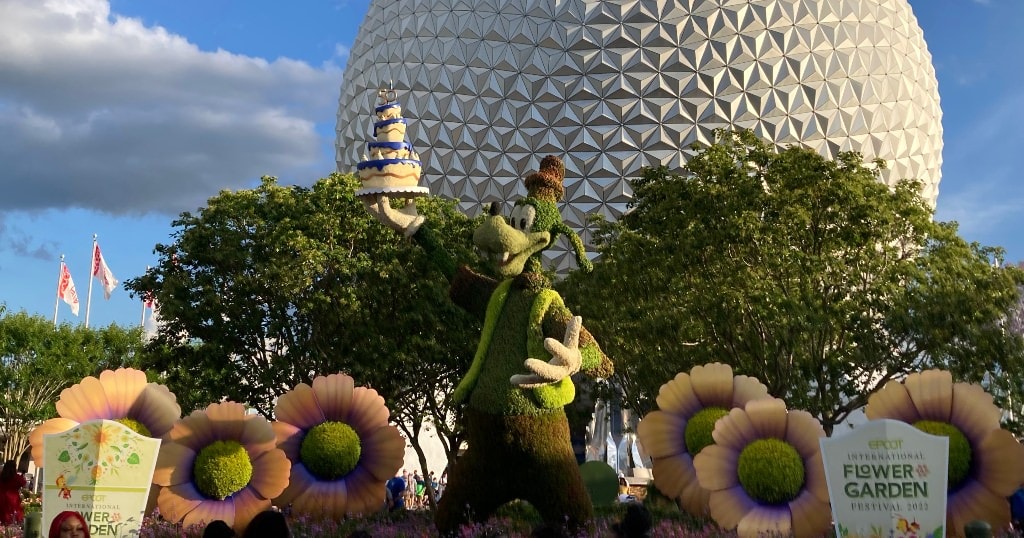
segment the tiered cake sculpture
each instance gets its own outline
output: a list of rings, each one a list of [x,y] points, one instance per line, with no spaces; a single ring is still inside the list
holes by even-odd
[[[393,88],[379,89],[379,103],[375,110],[376,119],[373,134],[377,141],[367,143],[368,157],[365,153],[357,166],[358,175],[362,183],[362,188],[356,192],[356,196],[363,196],[375,194],[399,194],[406,198],[429,194],[429,189],[418,185],[422,170],[421,161],[406,137],[407,121],[402,115],[402,110],[397,101],[397,93]]]

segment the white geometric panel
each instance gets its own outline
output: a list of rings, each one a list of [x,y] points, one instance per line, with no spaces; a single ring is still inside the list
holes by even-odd
[[[565,160],[567,193],[561,214],[590,245],[589,233],[584,227],[587,212],[599,212],[613,218],[622,214],[631,195],[626,179],[637,177],[642,167],[662,164],[676,169],[685,163],[689,144],[708,141],[714,127],[748,128],[780,145],[804,145],[829,156],[848,149],[889,162],[882,179],[890,185],[902,178],[917,178],[924,183],[923,195],[934,207],[940,178],[942,130],[936,78],[923,35],[906,0],[373,0],[352,49],[340,92],[337,129],[338,170],[354,170],[372,130],[372,108],[377,89],[392,80],[409,123],[408,137],[423,159],[423,182],[433,194],[460,199],[460,206],[471,215],[491,201],[509,202],[525,192],[520,179],[536,168],[544,155],[555,153]],[[548,255],[560,271],[572,264],[563,242]]]

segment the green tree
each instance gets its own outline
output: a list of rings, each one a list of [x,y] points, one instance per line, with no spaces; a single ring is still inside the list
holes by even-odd
[[[28,446],[28,434],[43,420],[56,416],[55,404],[61,391],[89,375],[98,375],[102,370],[136,365],[142,345],[141,332],[138,328],[126,329],[113,325],[98,330],[64,324],[55,328],[51,320],[41,316],[30,315],[23,311],[11,314],[0,308],[0,413],[0,431],[4,435],[3,460],[17,460]]]
[[[453,409],[442,400],[471,362],[477,335],[476,323],[447,300],[447,281],[428,261],[422,249],[410,248],[407,241],[373,221],[354,194],[360,183],[353,176],[334,174],[309,188],[280,186],[269,176],[255,189],[220,193],[196,214],[184,213],[174,223],[173,244],[155,246],[161,261],[143,277],[127,282],[134,294],[156,294],[162,325],[148,347],[147,365],[163,373],[185,409],[197,408],[222,397],[247,404],[270,418],[275,398],[301,382],[309,383],[316,376],[344,371],[360,384],[374,388],[385,398],[394,420],[419,451],[418,436],[424,423],[434,422],[448,448],[457,450],[460,432],[451,429]],[[471,221],[454,209],[454,204],[424,199],[418,204],[460,259],[471,259]]]
[[[819,417],[827,432],[865,404],[868,396],[889,380],[920,369],[935,367],[950,369],[958,379],[989,382],[998,377],[984,374],[998,372],[1019,380],[1024,364],[1021,338],[1003,329],[1003,322],[1016,300],[1023,273],[1015,268],[999,269],[1002,250],[968,243],[958,236],[955,223],[932,222],[932,211],[919,194],[919,182],[903,180],[891,189],[877,181],[881,162],[866,164],[857,153],[842,153],[833,161],[805,148],[774,149],[747,132],[721,133],[713,146],[697,149],[681,176],[662,168],[648,170],[635,182],[632,208],[616,223],[599,223],[597,237],[602,257],[592,274],[574,273],[565,283],[566,295],[616,359],[617,379],[628,405],[644,414],[652,408],[660,385],[693,366],[714,361],[729,363],[737,372],[761,379],[774,395]],[[1019,397],[1020,387],[1005,386],[992,391]]]

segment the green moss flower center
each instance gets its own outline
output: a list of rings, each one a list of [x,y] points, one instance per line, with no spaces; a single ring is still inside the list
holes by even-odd
[[[193,474],[196,487],[204,495],[210,498],[222,500],[244,488],[249,482],[252,476],[253,467],[247,451],[239,442],[230,440],[212,442],[202,449],[197,456],[193,468]]]
[[[361,448],[359,436],[349,425],[341,422],[327,421],[310,429],[302,441],[300,451],[301,461],[312,474],[322,480],[335,480],[348,474],[357,466],[361,453]]]
[[[966,480],[970,472],[972,461],[972,451],[969,441],[958,428],[948,423],[928,420],[921,420],[913,425],[920,430],[930,434],[944,436],[949,439],[948,446],[949,455],[948,460],[948,489],[952,490],[958,487]]]
[[[751,498],[761,503],[775,505],[786,503],[795,499],[803,487],[805,479],[805,471],[803,461],[796,449],[782,440],[770,438],[756,440],[745,447],[740,455],[737,467],[738,476],[741,486]]]
[[[719,407],[706,407],[690,417],[685,428],[684,436],[687,452],[695,457],[704,447],[714,444],[712,433],[717,420],[727,415],[729,410]]]
[[[148,437],[154,437],[150,431],[145,425],[138,421],[127,417],[115,420],[115,421],[125,426],[138,434]]]

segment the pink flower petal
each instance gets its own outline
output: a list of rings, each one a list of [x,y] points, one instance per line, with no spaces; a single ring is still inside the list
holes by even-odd
[[[883,388],[869,397],[865,412],[866,417],[870,420],[883,419],[891,419],[913,424],[921,419],[906,387],[898,381],[893,380],[886,383]]]
[[[148,428],[153,437],[164,437],[170,430],[181,416],[181,409],[177,403],[175,395],[164,386],[156,383],[148,383],[127,413],[127,417],[137,420]]]
[[[788,505],[792,516],[793,535],[799,537],[814,537],[826,535],[831,529],[831,512],[829,503],[818,498],[811,492],[804,490]]]
[[[198,491],[193,483],[189,481],[184,483],[161,488],[157,503],[162,517],[170,522],[180,522],[189,513],[207,499]]]
[[[813,495],[822,502],[828,503],[830,498],[827,485],[827,480],[824,468],[822,456],[819,452],[804,460],[805,476],[805,482],[804,487],[806,491]]]
[[[708,445],[694,458],[693,463],[699,483],[704,488],[712,492],[733,487],[738,485],[737,467],[739,456],[739,451],[718,445]]]
[[[357,515],[366,514],[378,511],[383,505],[385,497],[384,481],[378,480],[373,477],[364,468],[358,468],[344,478],[348,495],[348,505],[345,512],[350,515]]]
[[[820,453],[820,438],[826,436],[825,432],[819,421],[806,411],[794,410],[788,413],[785,437],[786,441],[797,450],[798,454],[805,460],[815,454]]]
[[[382,484],[394,476],[403,464],[405,451],[405,441],[396,427],[384,425],[369,435],[361,439],[361,446],[362,454],[359,465],[364,468]]]
[[[384,400],[375,390],[363,387],[356,387],[353,391],[352,401],[347,423],[357,432],[361,434],[372,431],[380,427],[388,425],[389,412]]]
[[[305,431],[291,424],[279,421],[274,421],[272,426],[276,439],[276,447],[284,451],[289,460],[295,461],[299,460],[300,456],[301,443],[305,435]]]
[[[741,538],[761,538],[765,536],[792,536],[792,516],[787,506],[779,506],[757,505],[748,512],[739,522],[737,528],[737,535]]]
[[[678,498],[686,485],[697,482],[696,476],[693,466],[692,458],[686,453],[677,455],[652,459],[653,475],[656,488],[670,498]]]
[[[656,410],[647,414],[639,424],[637,430],[640,441],[643,447],[652,458],[660,458],[683,453],[687,451],[685,444],[685,430],[687,422],[682,416]]]
[[[156,484],[162,486],[170,486],[191,481],[194,463],[197,453],[183,444],[173,443],[163,443],[160,447],[152,481]]]
[[[983,520],[990,524],[996,536],[1002,535],[1001,530],[1008,528],[1010,521],[1010,513],[1009,502],[1004,496],[993,492],[977,481],[971,480],[948,498],[947,505],[947,532],[951,535],[961,536],[965,525],[973,520]]]
[[[1024,484],[1024,448],[1008,430],[997,429],[992,431],[977,445],[973,446],[973,454],[976,479],[980,482],[990,491],[1004,497],[1008,497]]]
[[[785,439],[787,424],[787,412],[785,403],[781,400],[773,398],[750,401],[744,409],[749,418],[758,438],[764,438]]]
[[[244,531],[255,516],[261,512],[271,508],[271,501],[268,499],[264,499],[255,494],[252,489],[247,487],[228,498],[234,504],[234,521],[233,528],[239,536],[244,535]]]
[[[311,484],[293,501],[292,509],[295,514],[306,514],[314,517],[331,516],[344,514],[347,507],[347,495],[344,480],[328,482],[322,482],[318,481]]]
[[[733,449],[738,452],[751,442],[757,439],[757,433],[748,415],[743,409],[733,408],[728,414],[717,421],[712,434],[716,444]]]
[[[235,510],[233,501],[229,498],[224,500],[207,499],[200,503],[192,510],[187,513],[182,520],[183,527],[188,527],[194,525],[204,525],[215,520],[222,520],[229,525],[233,525],[235,521]]]
[[[661,386],[656,400],[658,408],[662,411],[686,418],[690,417],[704,407],[693,390],[691,378],[688,373],[679,373],[670,381]]]
[[[43,440],[45,435],[59,433],[66,431],[78,425],[78,421],[64,418],[54,418],[45,421],[34,429],[30,434],[29,439],[32,450],[32,458],[36,466],[42,468],[44,464],[43,457]]]
[[[953,388],[953,402],[950,423],[958,428],[966,436],[973,446],[977,446],[991,431],[1000,429],[1001,410],[994,405],[992,396],[979,385],[964,383],[954,383]]]
[[[206,408],[205,413],[218,440],[237,440],[241,439],[247,417],[246,409],[244,405],[239,403],[227,401],[218,403],[211,404]]]
[[[197,452],[214,441],[220,439],[204,411],[196,410],[189,415],[180,419],[166,436],[168,442],[174,442],[182,444]]]
[[[291,471],[291,463],[280,449],[273,449],[264,452],[252,461],[253,471],[248,487],[264,499],[272,499],[281,495],[288,485]]]
[[[300,383],[290,391],[280,396],[275,407],[274,414],[277,421],[291,424],[304,431],[324,422],[325,417],[313,388],[308,385]]]
[[[730,530],[736,529],[743,517],[758,506],[744,491],[740,485],[730,488],[711,492],[709,500],[709,507],[711,516],[723,529]]]
[[[242,422],[243,428],[240,435],[237,439],[246,449],[251,459],[255,459],[265,452],[274,449],[277,443],[277,439],[273,427],[269,421],[263,417],[258,415],[247,415]]]
[[[58,414],[62,417],[74,420],[80,423],[95,419],[104,419],[123,418],[113,416],[106,398],[104,387],[97,378],[89,376],[83,379],[80,383],[62,391],[56,406]]]
[[[949,423],[952,409],[953,385],[951,372],[943,370],[929,370],[909,375],[904,383],[918,412],[922,419]]]
[[[283,507],[296,502],[298,497],[304,494],[312,488],[315,484],[319,482],[317,478],[313,476],[302,463],[294,463],[294,459],[290,469],[289,483],[283,492],[274,499],[275,505]]]
[[[728,409],[733,401],[733,370],[729,365],[718,363],[712,363],[701,366],[695,366],[690,372],[693,389],[697,397],[705,407],[717,406]]]
[[[104,386],[104,391],[111,414],[109,418],[115,420],[126,417],[130,409],[148,384],[145,373],[139,370],[128,368],[119,368],[115,370],[104,370],[99,377],[100,384]]]
[[[349,376],[342,374],[333,374],[326,376],[321,376],[314,379],[312,386],[326,420],[343,422],[348,423],[354,387],[354,380]]]
[[[731,407],[735,407],[744,408],[748,402],[761,399],[765,399],[770,397],[766,386],[757,379],[752,377],[740,375],[733,378],[733,397]]]
[[[679,505],[688,513],[697,517],[706,517],[709,512],[709,504],[710,492],[699,485],[694,475],[694,479],[685,485],[678,497]]]

